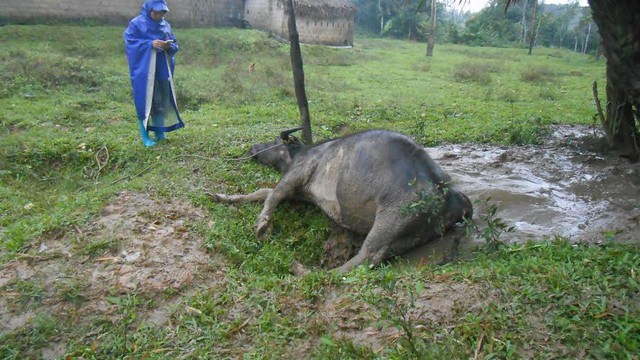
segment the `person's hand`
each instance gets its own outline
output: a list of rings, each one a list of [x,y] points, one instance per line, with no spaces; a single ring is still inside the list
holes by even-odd
[[[165,41],[161,40],[153,40],[153,48],[162,50],[169,49],[170,47],[170,43],[166,43]]]

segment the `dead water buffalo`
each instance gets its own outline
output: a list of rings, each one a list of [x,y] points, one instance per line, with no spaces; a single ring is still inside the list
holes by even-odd
[[[324,142],[314,146],[306,146],[289,134],[301,128],[283,131],[274,142],[251,146],[250,155],[260,163],[276,167],[284,175],[274,189],[262,189],[247,195],[232,195],[216,194],[211,196],[217,201],[227,203],[254,201],[264,201],[264,207],[257,220],[256,233],[259,238],[263,237],[269,226],[271,217],[280,202],[287,199],[306,201],[319,207],[338,226],[356,238],[364,239],[356,255],[337,268],[339,272],[345,272],[367,261],[375,266],[385,259],[397,255],[440,236],[456,223],[472,216],[472,205],[467,196],[453,188],[450,177],[431,159],[424,148],[403,134],[381,130],[371,130]]]

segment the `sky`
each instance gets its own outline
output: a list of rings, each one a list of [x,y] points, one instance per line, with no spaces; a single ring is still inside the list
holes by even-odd
[[[476,12],[486,6],[487,0],[467,0],[465,4],[461,6],[464,11],[469,11]],[[567,4],[572,3],[576,0],[544,0],[544,4]],[[588,6],[588,0],[579,0],[580,6]]]

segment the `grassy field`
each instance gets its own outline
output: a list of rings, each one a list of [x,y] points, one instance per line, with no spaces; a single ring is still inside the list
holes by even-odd
[[[372,269],[363,266],[342,277],[322,269],[300,278],[289,275],[292,260],[318,267],[330,224],[317,210],[301,204],[283,205],[276,215],[274,233],[263,243],[256,241],[251,227],[261,207],[257,204],[228,207],[212,203],[205,194],[207,190],[239,194],[277,183],[278,173],[242,160],[250,144],[271,139],[281,130],[299,124],[287,46],[260,32],[231,29],[175,30],[182,49],[177,58],[176,79],[179,103],[186,126],[154,148],[144,148],[139,139],[120,27],[6,26],[0,28],[0,201],[0,303],[6,310],[1,314],[0,357],[12,359],[49,357],[92,358],[327,358],[608,358],[637,359],[640,350],[639,285],[640,252],[637,247],[608,243],[599,247],[577,246],[560,239],[477,252],[445,266],[411,266],[396,262]],[[362,129],[381,128],[402,131],[428,146],[449,143],[539,144],[549,124],[592,124],[594,112],[591,85],[595,79],[604,90],[604,62],[560,49],[535,49],[531,57],[524,50],[437,45],[434,58],[425,58],[425,44],[379,39],[357,39],[352,50],[303,45],[306,83],[315,142]],[[141,231],[106,233],[95,230],[114,204],[121,204],[124,216],[133,198],[141,204],[135,218],[148,218],[157,227],[184,215],[173,234],[195,240],[208,259],[190,279],[176,285],[124,286],[116,282],[95,292],[95,274],[109,258],[117,258],[133,238],[153,239]],[[54,243],[62,250],[50,252],[41,245]],[[162,321],[152,321],[162,309]]]

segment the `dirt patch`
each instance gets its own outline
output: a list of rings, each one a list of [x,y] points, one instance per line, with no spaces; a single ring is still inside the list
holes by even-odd
[[[388,292],[378,287],[368,295],[368,303],[355,300],[349,291],[340,294],[332,293],[318,310],[318,317],[322,318],[329,326],[328,331],[334,339],[343,339],[351,341],[358,346],[368,347],[378,354],[391,345],[398,339],[407,336],[398,325],[389,321],[380,322],[382,312],[388,309],[396,310],[403,307],[406,309],[404,320],[407,325],[414,329],[447,327],[454,325],[457,318],[464,315],[468,312],[482,307],[491,301],[492,295],[484,293],[479,286],[471,284],[446,281],[435,281],[424,284],[424,290],[415,297],[413,303],[410,302],[405,291]],[[403,317],[398,314],[394,313],[392,317],[398,320]],[[360,327],[362,323],[370,325],[365,328]]]
[[[192,282],[200,276],[202,268],[208,268],[210,256],[201,249],[202,241],[184,225],[190,221],[201,221],[204,217],[203,213],[184,200],[173,199],[168,203],[159,203],[143,195],[122,194],[115,203],[106,207],[104,216],[97,220],[94,227],[96,238],[103,238],[114,235],[118,245],[110,251],[109,256],[99,258],[95,260],[106,264],[92,271],[92,285],[106,284],[110,287],[115,287],[122,291],[137,289],[146,293],[162,292],[171,289],[178,289],[191,286]]]
[[[172,313],[171,306],[187,292],[201,284],[213,286],[223,280],[224,259],[205,252],[201,247],[202,241],[195,232],[190,230],[189,224],[205,220],[205,212],[180,199],[156,200],[145,194],[123,192],[105,208],[103,214],[85,228],[62,236],[51,234],[42,238],[38,243],[31,244],[31,249],[17,259],[0,267],[0,286],[4,294],[0,299],[0,332],[11,331],[20,328],[33,319],[34,315],[45,310],[51,314],[74,316],[79,321],[102,316],[117,321],[117,305],[106,300],[126,294],[143,294],[146,298],[158,294],[162,295],[154,308],[142,315],[143,319],[158,324],[164,323]],[[65,347],[54,344],[43,352],[42,357],[50,358],[62,355]]]

